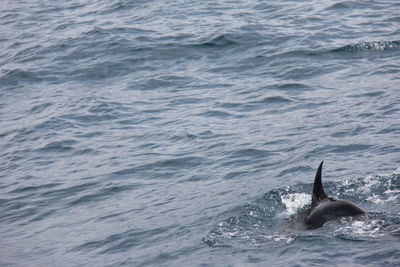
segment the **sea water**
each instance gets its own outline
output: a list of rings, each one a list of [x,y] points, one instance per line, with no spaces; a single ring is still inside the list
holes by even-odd
[[[400,263],[400,8],[400,1],[288,1],[147,1],[137,0],[5,1],[0,6],[0,266],[308,266],[347,265],[396,266]],[[345,218],[330,222],[316,230],[306,231],[291,227],[290,220],[309,206],[314,175],[320,160],[324,160],[323,181],[327,195],[350,200],[369,213],[365,220]]]

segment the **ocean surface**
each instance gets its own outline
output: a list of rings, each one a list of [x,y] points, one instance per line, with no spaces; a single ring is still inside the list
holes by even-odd
[[[244,1],[76,0],[71,1],[5,0],[0,2],[0,266],[400,266],[400,0],[367,1],[328,0],[324,1]],[[366,218],[334,220],[315,230],[309,231],[298,229],[290,222],[309,206],[315,173],[320,160],[324,160],[323,181],[328,195],[350,200],[369,213]]]

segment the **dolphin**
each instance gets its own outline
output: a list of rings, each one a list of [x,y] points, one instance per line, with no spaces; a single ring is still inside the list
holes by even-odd
[[[365,212],[354,204],[348,201],[329,197],[325,194],[322,183],[321,178],[323,162],[322,160],[318,169],[316,175],[313,188],[311,208],[306,214],[304,221],[305,227],[309,230],[321,227],[328,221],[341,217],[345,217],[350,216],[352,217],[365,214]]]

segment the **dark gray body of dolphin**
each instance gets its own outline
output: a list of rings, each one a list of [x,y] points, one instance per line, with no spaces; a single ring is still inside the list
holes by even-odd
[[[319,165],[315,179],[314,183],[311,208],[308,212],[304,220],[304,223],[307,229],[313,229],[321,227],[325,223],[330,220],[341,217],[351,216],[355,216],[365,214],[365,212],[361,209],[352,203],[344,200],[336,199],[327,196],[323,189],[321,178],[322,169],[323,161]]]

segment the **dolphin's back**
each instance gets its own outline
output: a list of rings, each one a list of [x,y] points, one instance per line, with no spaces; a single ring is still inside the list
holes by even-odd
[[[318,203],[316,206],[311,209],[305,220],[305,224],[306,228],[311,229],[317,228],[321,226],[328,221],[341,217],[355,216],[365,214],[365,212],[358,207],[352,203],[344,200],[330,198],[326,198]]]

